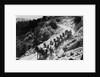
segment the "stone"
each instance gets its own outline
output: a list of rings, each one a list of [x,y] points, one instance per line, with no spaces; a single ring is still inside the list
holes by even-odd
[[[57,54],[59,58],[60,57],[63,55],[64,52],[65,51],[61,48]]]

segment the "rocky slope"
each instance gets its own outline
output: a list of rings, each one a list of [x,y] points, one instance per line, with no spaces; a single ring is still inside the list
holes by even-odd
[[[81,16],[47,16],[49,17],[44,17],[39,21],[37,27],[33,30],[35,31],[30,31],[26,33],[23,40],[25,44],[31,46],[25,50],[23,51],[25,51],[24,55],[23,55],[19,57],[17,57],[19,61],[20,60],[83,60],[83,17]]]

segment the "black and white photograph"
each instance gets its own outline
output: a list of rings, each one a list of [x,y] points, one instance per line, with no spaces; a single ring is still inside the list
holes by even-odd
[[[83,60],[84,53],[83,46],[83,20],[84,16],[53,16],[31,15],[16,15],[16,60]]]
[[[75,73],[80,72],[78,73],[87,72],[95,72],[95,55],[96,51],[95,50],[95,23],[95,5],[5,5],[5,55],[5,72],[19,72],[26,73],[45,72],[52,72],[63,73],[63,72],[67,73],[71,73],[71,72]]]

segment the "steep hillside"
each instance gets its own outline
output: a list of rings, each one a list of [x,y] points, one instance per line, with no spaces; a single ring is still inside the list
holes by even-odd
[[[81,16],[43,16],[43,18],[40,18],[36,20],[22,21],[20,21],[16,22],[16,34],[17,38],[16,43],[17,47],[16,48],[16,59],[23,60],[83,60],[83,28],[83,17]]]

